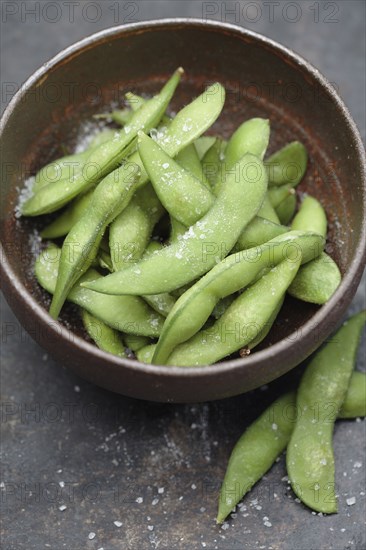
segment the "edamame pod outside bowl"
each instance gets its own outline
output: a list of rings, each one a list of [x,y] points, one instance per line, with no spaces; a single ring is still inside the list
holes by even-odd
[[[80,376],[107,389],[140,399],[165,402],[197,402],[225,398],[253,389],[284,374],[310,355],[338,325],[357,288],[365,261],[365,209],[366,201],[364,149],[356,126],[344,104],[330,83],[313,67],[298,55],[270,39],[233,25],[190,19],[164,19],[111,28],[91,36],[64,50],[32,75],[8,105],[1,122],[2,179],[1,190],[2,289],[8,302],[24,327],[45,349]],[[321,307],[287,298],[275,325],[261,345],[248,356],[231,358],[214,365],[196,368],[146,365],[132,359],[119,358],[101,351],[84,338],[78,313],[68,306],[57,323],[47,313],[50,297],[37,285],[33,269],[37,239],[34,231],[42,227],[38,219],[16,217],[15,209],[27,175],[33,174],[48,162],[61,156],[65,145],[72,149],[82,128],[95,114],[109,111],[114,102],[121,102],[125,91],[154,94],[177,66],[184,66],[185,74],[172,102],[172,109],[176,110],[198,95],[208,84],[219,80],[227,90],[224,111],[210,132],[227,138],[241,121],[254,117],[270,118],[272,132],[269,153],[295,139],[302,141],[309,152],[309,166],[298,190],[311,193],[324,205],[329,221],[328,252],[338,264],[342,273],[342,283],[327,304]]]

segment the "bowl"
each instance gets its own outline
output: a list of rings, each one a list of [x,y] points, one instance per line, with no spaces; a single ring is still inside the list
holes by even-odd
[[[365,261],[365,163],[363,146],[357,129],[346,107],[329,82],[313,67],[298,55],[267,38],[233,25],[189,19],[172,19],[152,21],[112,28],[93,35],[64,50],[32,75],[8,105],[1,122],[1,139],[3,174],[1,183],[2,287],[6,298],[19,320],[40,345],[83,378],[110,390],[132,397],[161,402],[196,402],[225,398],[253,389],[280,376],[300,363],[320,345],[340,321],[357,288]],[[195,368],[146,365],[132,359],[121,359],[101,351],[86,340],[71,308],[55,323],[48,314],[49,297],[36,283],[33,270],[39,220],[15,217],[14,210],[26,177],[62,154],[64,145],[72,149],[93,114],[108,110],[112,104],[119,104],[125,91],[153,93],[179,64],[186,70],[171,107],[177,109],[202,92],[207,84],[218,79],[228,91],[223,113],[211,131],[227,137],[241,121],[254,116],[269,117],[271,122],[270,152],[294,139],[302,140],[309,152],[309,167],[299,189],[317,196],[325,207],[329,221],[328,251],[337,262],[342,272],[342,283],[326,305],[319,307],[288,298],[270,334],[258,350],[247,357],[227,360],[211,366]]]

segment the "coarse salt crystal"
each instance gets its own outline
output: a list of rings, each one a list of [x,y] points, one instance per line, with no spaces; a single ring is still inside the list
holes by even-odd
[[[115,526],[119,528],[120,527],[124,524],[120,521],[117,520],[113,522]]]
[[[88,536],[89,541],[90,540],[92,540],[96,537],[96,533],[94,532],[90,532]]]
[[[135,503],[141,504],[143,502],[143,498],[141,497],[137,497],[135,501],[137,502]]]
[[[356,499],[355,497],[351,497],[346,500],[348,506],[351,506],[355,504],[356,503]]]
[[[67,509],[67,506],[66,505],[62,505],[58,507],[60,508],[59,509],[61,512]]]

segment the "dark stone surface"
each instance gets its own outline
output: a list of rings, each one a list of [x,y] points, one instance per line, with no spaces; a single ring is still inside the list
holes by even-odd
[[[232,550],[237,549],[336,550],[365,548],[365,422],[337,422],[335,434],[335,449],[339,515],[324,517],[314,515],[297,501],[287,486],[283,457],[244,500],[245,507],[221,529],[214,524],[217,494],[231,448],[245,427],[284,389],[295,383],[301,371],[301,367],[268,387],[236,398],[208,404],[171,406],[137,401],[106,392],[81,380],[46,355],[21,328],[3,299],[1,313],[2,345],[2,448],[1,499],[3,510],[1,540],[4,550],[50,548],[54,550],[175,548]],[[188,16],[200,17],[209,10],[217,12],[213,17],[242,25],[263,33],[291,47],[315,64],[339,89],[361,130],[365,136],[365,43],[365,6],[364,2],[277,2],[273,4],[273,19],[267,2],[183,2],[173,1],[109,2],[60,2],[56,13],[53,2],[5,2],[1,2],[2,16],[2,105],[10,99],[10,92],[44,61],[75,40],[114,24],[157,17]],[[355,312],[365,305],[364,286],[360,289],[349,312]],[[365,369],[365,346],[357,361],[360,369]],[[353,506],[347,506],[346,499],[353,496],[357,499]],[[87,536],[92,532],[97,535],[91,541]],[[74,22],[68,17],[74,8]],[[257,18],[258,22],[249,24],[247,20]],[[123,526],[117,527],[113,521],[121,521]],[[272,527],[264,526],[267,517]],[[228,13],[234,7],[236,14]]]

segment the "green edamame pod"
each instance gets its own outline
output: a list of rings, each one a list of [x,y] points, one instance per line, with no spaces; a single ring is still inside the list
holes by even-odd
[[[293,188],[289,185],[284,185],[277,187],[273,187],[268,190],[268,196],[270,201],[272,205],[275,209],[285,200],[290,196],[295,194],[295,192]]]
[[[45,166],[36,174],[32,192],[34,193],[42,187],[50,183],[56,182],[60,180],[71,179],[79,172],[90,152],[103,143],[113,138],[115,131],[113,130],[105,129],[105,130],[98,132],[91,140],[86,150],[81,152],[68,155],[51,162]]]
[[[245,226],[255,215],[259,208],[266,190],[266,172],[261,161],[252,155],[245,155],[237,165],[235,170],[227,178],[220,194],[207,214],[187,230],[185,234],[177,241],[157,252],[151,256],[124,270],[107,276],[103,279],[87,286],[92,289],[104,293],[114,293],[119,292],[142,295],[169,292],[190,282],[208,271],[230,251]]]
[[[280,222],[277,214],[269,199],[268,193],[266,193],[265,197],[259,210],[258,213],[259,216],[268,220],[276,224],[280,224]]]
[[[85,310],[82,310],[82,319],[85,330],[100,349],[107,352],[120,357],[126,357],[125,349],[119,333],[89,313]]]
[[[132,113],[131,109],[125,108],[121,109],[114,110],[110,112],[94,115],[94,118],[99,119],[104,119],[112,121],[121,126],[123,126],[129,122],[131,118],[132,114]]]
[[[192,143],[180,151],[176,157],[176,162],[183,168],[190,173],[203,184],[206,188],[210,189],[210,184],[206,178],[202,168],[201,162],[196,149],[194,143]]]
[[[238,127],[229,140],[225,150],[225,163],[226,169],[231,168],[244,154],[249,153],[258,157],[263,160],[269,141],[270,127],[268,119],[257,118],[253,118],[246,121]]]
[[[226,146],[224,154],[224,160],[221,162],[219,176],[215,188],[215,194],[219,193],[224,180],[225,180],[235,164],[242,158],[244,154],[252,154],[262,160],[268,145],[270,128],[268,119],[253,118],[244,122],[232,135]]]
[[[297,141],[295,141],[288,144],[265,160],[265,165],[268,171],[269,187],[278,185],[289,184],[295,187],[302,179],[306,171],[308,158],[306,149],[303,144]]]
[[[139,260],[143,254],[150,240],[153,229],[163,214],[164,210],[154,190],[149,183],[145,187],[138,189],[134,197],[127,206],[115,219],[111,224],[109,232],[109,242],[114,271],[118,271],[130,264]]]
[[[187,226],[184,225],[180,222],[176,220],[172,217],[170,217],[171,229],[169,238],[169,242],[172,243],[178,240],[185,234],[187,230]]]
[[[321,305],[327,302],[332,296],[338,287],[341,281],[341,274],[337,265],[331,257],[323,251],[320,256],[308,264],[302,267],[288,290],[289,294],[297,299],[316,304]]]
[[[316,234],[295,232],[291,232],[276,238],[261,246],[230,255],[217,265],[189,289],[178,299],[166,320],[156,350],[153,361],[156,364],[164,364],[176,346],[190,338],[200,330],[211,314],[218,301],[246,287],[259,277],[266,270],[288,258],[294,253],[295,259],[300,256],[302,261],[308,261],[320,253],[324,245],[324,239]]]
[[[197,151],[198,156],[201,161],[208,150],[213,144],[216,139],[215,137],[209,136],[200,136],[194,141],[194,145]]]
[[[127,164],[117,171],[120,177],[117,181],[113,173],[102,180],[93,193],[89,209],[73,227],[66,237],[61,250],[60,267],[58,274],[57,282],[50,309],[50,315],[56,319],[72,287],[80,277],[90,266],[97,254],[100,243],[107,225],[120,213],[129,201],[134,191],[139,172],[136,172],[135,167]]]
[[[311,262],[306,266],[301,267],[293,283],[288,290],[289,294],[296,298],[304,301],[321,305],[327,302],[337,289],[341,281],[341,275],[338,267],[332,258],[323,251],[320,256]],[[324,210],[318,201],[312,197],[307,196],[302,203],[298,213],[293,220],[292,227],[306,231],[313,230],[324,236],[326,235],[327,225],[326,216]]]
[[[165,319],[150,308],[142,298],[135,296],[105,296],[81,287],[80,282],[94,280],[102,275],[93,269],[89,269],[71,290],[67,299],[86,310],[95,317],[99,319],[112,328],[125,333],[131,333],[144,336],[155,337],[159,335]],[[54,294],[58,273],[61,249],[51,244],[47,249],[42,252],[36,260],[35,273],[38,283],[50,294]]]
[[[244,347],[257,337],[264,328],[281,301],[289,285],[293,279],[301,262],[301,253],[297,259],[283,261],[264,275],[255,283],[244,291],[233,303],[213,326],[208,329],[199,332],[189,340],[177,346],[167,360],[166,364],[178,366],[191,366],[210,365]]]
[[[261,245],[289,231],[288,227],[274,223],[258,215],[246,226],[239,237],[234,249],[234,251],[242,250]]]
[[[225,90],[219,83],[215,83],[206,89],[204,93],[199,96],[177,113],[177,115],[171,121],[166,124],[165,131],[157,135],[156,141],[165,152],[172,158],[176,156],[179,152],[192,143],[213,124],[221,112],[225,101]],[[129,159],[129,161],[137,164],[141,169],[141,175],[139,181],[139,187],[144,185],[149,179],[137,150]]]
[[[153,354],[156,347],[156,344],[151,344],[143,347],[138,350],[137,351],[136,356],[138,360],[139,361],[143,363],[151,364]]]
[[[124,334],[124,340],[127,348],[134,352],[137,352],[151,343],[151,339],[147,337],[130,334],[126,334],[125,336]]]
[[[86,158],[82,168],[94,168],[90,171],[83,169],[75,177],[73,181],[67,179],[46,185],[38,190],[33,196],[24,203],[22,210],[23,215],[33,216],[52,212],[60,208],[79,194],[94,185],[109,173],[116,169],[128,151],[139,130],[149,131],[161,118],[179,82],[183,71],[180,67],[165,85],[159,94],[148,101],[132,115],[129,124],[116,133],[114,138],[92,150]]]
[[[304,504],[316,511],[330,514],[337,512],[337,502],[335,492],[335,473],[332,440],[334,423],[346,395],[356,358],[357,349],[362,329],[366,321],[366,310],[347,320],[326,346],[319,352],[315,356],[303,374],[297,394],[297,404],[298,416],[287,451],[287,471],[294,491]]]
[[[165,317],[169,314],[176,300],[173,296],[167,293],[160,293],[162,294],[151,295],[147,295],[143,296],[144,300],[156,311]],[[147,257],[155,252],[162,249],[162,244],[156,241],[151,241],[147,247],[143,257]]]
[[[345,418],[343,419],[362,417],[366,417],[366,375],[364,372],[354,371],[351,377],[346,396],[344,400],[338,416],[338,418]]]
[[[231,453],[220,494],[217,522],[221,524],[243,497],[253,486],[269,469],[290,441],[295,422],[296,408],[296,397],[294,392],[283,395],[264,411],[260,417],[252,423],[238,440]],[[338,418],[353,418],[366,415],[366,377],[364,373],[353,372],[346,396]],[[145,349],[144,358],[148,359],[149,350]]]
[[[295,194],[291,194],[275,208],[276,213],[281,223],[281,224],[285,225],[289,224],[295,214],[296,208],[297,199]]]
[[[214,197],[207,187],[200,182],[195,176],[182,167],[164,152],[159,145],[150,138],[141,132],[138,135],[138,148],[141,159],[157,194],[164,207],[174,219],[186,226],[192,225],[205,214],[209,210],[213,203]]]
[[[40,236],[44,239],[52,239],[65,236],[80,219],[83,216],[90,206],[91,201],[94,190],[90,190],[90,191],[77,197],[66,209],[61,215],[44,229],[42,231]]]
[[[296,230],[311,230],[316,232],[325,237],[327,233],[327,220],[325,212],[319,201],[313,197],[308,195],[303,200],[299,210],[292,222],[291,227]]]
[[[220,172],[221,168],[222,154],[222,139],[216,139],[211,147],[206,152],[202,159],[202,169],[205,176],[209,183],[211,188],[214,190],[216,186],[218,180],[221,174]]]
[[[295,405],[295,393],[291,392],[284,395],[273,403],[250,425],[237,442],[232,451],[220,492],[217,519],[217,523],[222,523],[242,498],[253,486],[270,468],[280,454],[285,450],[293,429],[293,419],[289,416]]]

